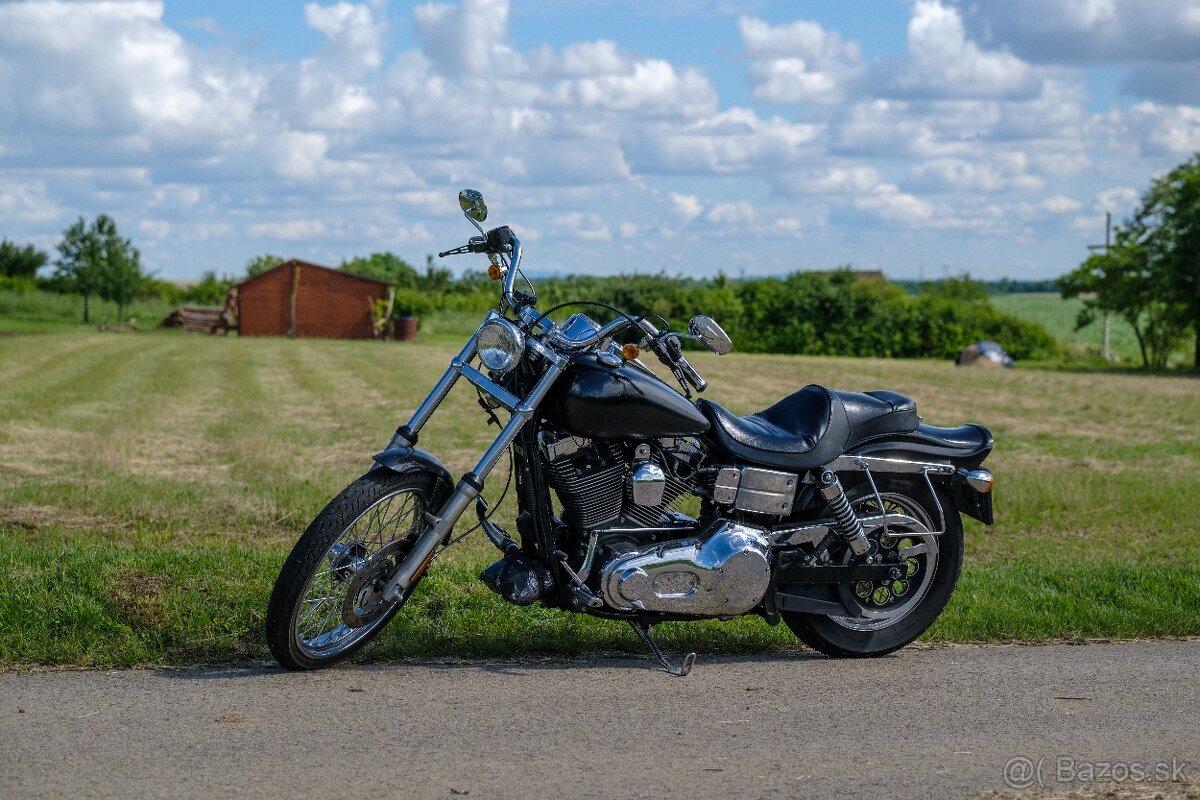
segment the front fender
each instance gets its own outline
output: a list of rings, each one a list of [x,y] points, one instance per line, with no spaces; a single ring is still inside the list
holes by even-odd
[[[370,471],[386,469],[401,474],[413,472],[430,472],[436,476],[435,489],[432,506],[439,509],[453,490],[453,481],[447,468],[437,457],[425,451],[411,447],[392,447],[372,456],[375,464]]]

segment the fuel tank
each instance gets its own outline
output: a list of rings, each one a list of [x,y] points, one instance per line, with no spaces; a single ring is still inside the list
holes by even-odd
[[[693,404],[663,382],[625,363],[609,366],[603,363],[592,353],[575,357],[544,402],[540,411],[549,422],[575,436],[603,439],[648,439],[702,434],[710,428],[708,420]]]

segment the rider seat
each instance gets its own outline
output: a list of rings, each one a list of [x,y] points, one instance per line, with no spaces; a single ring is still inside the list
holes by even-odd
[[[700,400],[697,405],[713,425],[713,433],[721,446],[740,459],[795,472],[799,472],[824,466],[861,442],[882,435],[915,431],[919,424],[915,402],[904,396],[890,391],[841,392],[814,384],[809,385],[762,411],[741,418],[709,400]]]

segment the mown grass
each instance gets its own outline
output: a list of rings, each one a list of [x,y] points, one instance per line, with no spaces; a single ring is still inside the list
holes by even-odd
[[[263,657],[262,616],[277,569],[299,532],[330,497],[369,466],[369,458],[424,395],[458,344],[220,338],[173,333],[115,335],[77,331],[0,340],[0,664],[159,664]],[[964,370],[932,362],[700,354],[694,360],[713,386],[708,395],[739,412],[749,412],[809,381],[857,389],[889,387],[916,397],[927,421],[941,425],[976,419],[991,425],[999,444],[988,464],[998,476],[995,528],[968,522],[967,561],[959,591],[927,638],[945,642],[1200,635],[1200,529],[1192,513],[1200,504],[1200,384],[1189,378],[1015,370]],[[625,626],[574,615],[507,606],[473,578],[493,554],[477,535],[440,557],[421,589],[365,656],[563,654],[641,648]],[[470,467],[491,437],[469,390],[455,391],[421,436],[457,473]],[[663,627],[662,638],[669,647],[732,652],[795,647],[788,631],[749,619]],[[503,482],[502,470],[487,491],[495,499]],[[496,519],[512,519],[511,496]]]

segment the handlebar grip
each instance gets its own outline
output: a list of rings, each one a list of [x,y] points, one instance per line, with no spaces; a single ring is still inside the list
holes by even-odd
[[[677,359],[676,364],[684,376],[697,392],[703,393],[707,387],[707,383],[703,378],[690,364],[685,357],[681,356]]]

